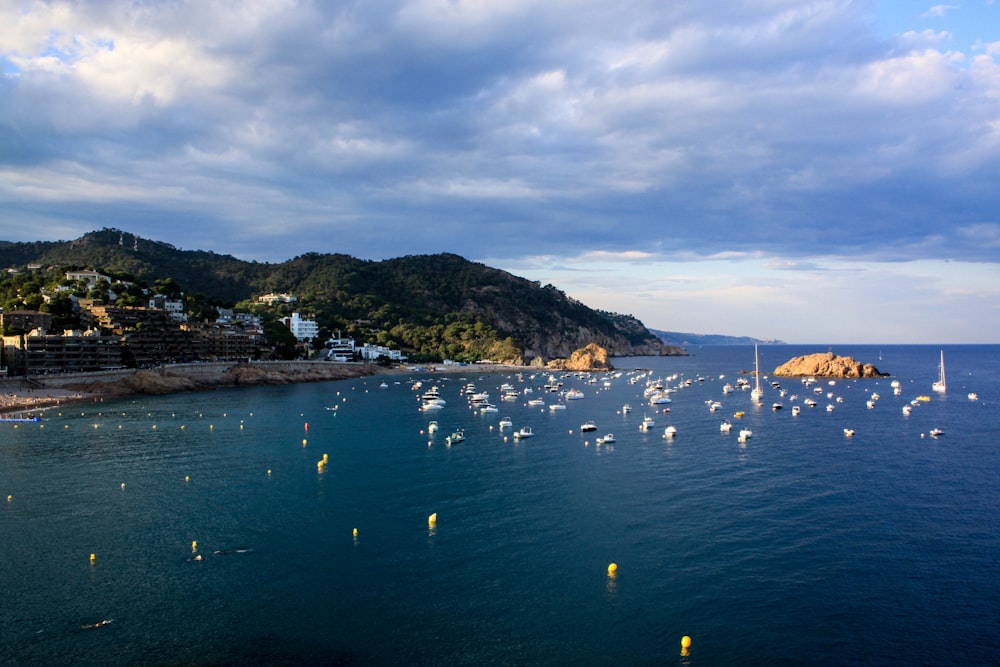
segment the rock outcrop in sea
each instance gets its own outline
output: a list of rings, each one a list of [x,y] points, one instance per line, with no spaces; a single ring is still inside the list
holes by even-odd
[[[599,371],[612,370],[613,366],[610,361],[608,351],[604,348],[594,343],[590,343],[584,347],[575,351],[566,359],[556,359],[548,362],[547,368],[552,369],[576,371]]]
[[[796,357],[777,367],[771,374],[772,376],[793,377],[855,378],[873,378],[888,377],[888,374],[880,372],[876,367],[869,363],[862,363],[850,357],[838,356],[831,352],[826,352]]]

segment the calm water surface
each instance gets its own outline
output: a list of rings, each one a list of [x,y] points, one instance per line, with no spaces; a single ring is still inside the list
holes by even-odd
[[[370,664],[462,665],[995,664],[1000,656],[1000,416],[1000,346],[945,346],[949,388],[945,395],[932,393],[940,347],[841,347],[834,352],[874,363],[894,378],[821,384],[822,396],[792,379],[781,379],[784,397],[770,387],[758,408],[745,391],[724,395],[723,386],[754,366],[751,347],[693,348],[691,357],[618,359],[615,366],[650,368],[648,375],[561,377],[564,390],[577,386],[586,396],[559,411],[525,405],[529,397],[557,403],[560,395],[542,390],[548,376],[414,373],[383,378],[128,400],[68,408],[38,424],[0,424],[0,498],[0,587],[0,663],[61,665]],[[799,354],[826,351],[827,347],[769,346],[760,349],[764,372]],[[499,414],[470,411],[459,389],[469,381],[490,394]],[[422,413],[411,380],[440,386],[446,408]],[[642,399],[647,378],[679,386],[668,405],[652,406]],[[496,425],[502,415],[534,430],[535,437],[516,442]],[[500,401],[503,381],[535,393]],[[819,404],[793,417],[790,408],[808,396]],[[445,435],[464,428],[467,440],[448,448]],[[901,408],[919,395],[931,396],[905,417]],[[678,655],[682,635],[693,638],[690,656]],[[638,430],[644,414],[657,420],[649,433]],[[754,430],[747,443],[736,439],[742,425]],[[719,432],[723,418],[735,423],[730,435]],[[597,432],[579,431],[588,419],[597,422]],[[442,426],[436,435],[425,431],[431,418]],[[671,423],[679,432],[671,441],[662,436]],[[596,444],[608,432],[617,436],[614,444]]]

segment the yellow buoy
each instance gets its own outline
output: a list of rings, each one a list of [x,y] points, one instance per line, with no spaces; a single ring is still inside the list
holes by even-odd
[[[359,529],[355,528],[353,530],[353,537],[355,537],[355,539],[358,535],[358,530]]]
[[[90,562],[93,564],[96,560],[96,555],[95,553],[91,553],[89,557]]]
[[[685,656],[688,655],[689,650],[691,646],[691,638],[685,635],[681,638],[680,642],[681,648],[681,655]]]
[[[270,476],[271,476],[272,472],[272,470],[270,469],[267,470],[267,475]]]
[[[302,441],[302,445],[304,448],[307,444],[307,439],[303,439]]]
[[[428,518],[428,525],[432,526],[436,525],[437,519],[437,515],[436,513],[432,513]]]
[[[123,491],[126,487],[126,484],[122,482],[120,486]]]
[[[191,543],[192,552],[196,552],[197,550],[198,544],[196,540]]]
[[[12,502],[12,495],[8,495],[7,498],[7,500],[8,502]]]
[[[618,567],[616,563],[610,563],[607,569],[609,575],[613,576],[616,574]]]
[[[189,476],[185,476],[184,480],[185,482],[189,482],[190,481],[190,477]]]

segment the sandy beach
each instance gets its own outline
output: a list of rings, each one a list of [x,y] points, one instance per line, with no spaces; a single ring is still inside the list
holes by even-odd
[[[95,394],[88,394],[65,389],[28,387],[19,389],[8,388],[0,397],[0,416],[34,416],[47,409],[61,407],[72,403],[87,402],[100,400],[100,396]]]

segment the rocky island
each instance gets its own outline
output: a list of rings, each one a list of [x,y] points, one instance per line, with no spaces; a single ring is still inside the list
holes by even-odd
[[[838,356],[831,352],[800,356],[792,359],[776,368],[771,375],[782,377],[813,377],[836,378],[873,378],[888,377],[889,375],[881,372],[870,363],[862,363],[850,357]]]

